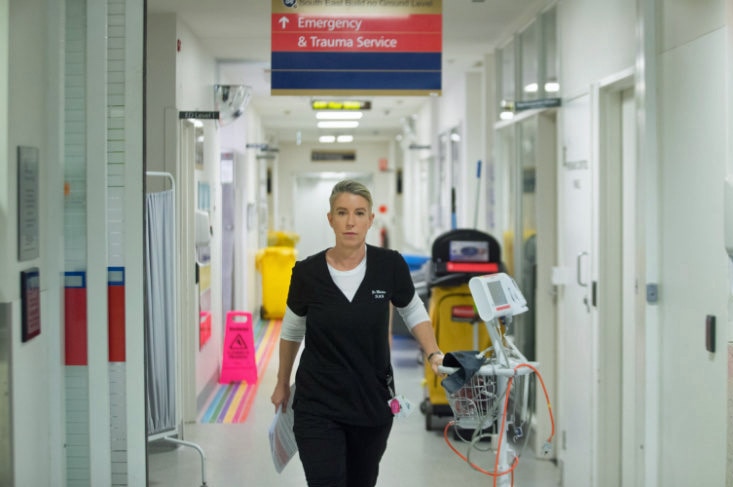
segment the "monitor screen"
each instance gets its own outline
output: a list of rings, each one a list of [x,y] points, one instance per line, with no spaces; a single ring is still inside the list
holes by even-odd
[[[457,240],[449,242],[449,260],[452,262],[489,262],[489,243],[485,241],[469,241]]]
[[[486,283],[492,299],[497,307],[507,304],[507,300],[502,285],[500,281],[491,281]]]

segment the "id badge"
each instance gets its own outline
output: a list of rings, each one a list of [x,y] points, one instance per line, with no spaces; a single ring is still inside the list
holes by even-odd
[[[388,404],[395,418],[405,418],[409,416],[414,410],[414,406],[407,398],[402,395],[397,395],[389,400]]]

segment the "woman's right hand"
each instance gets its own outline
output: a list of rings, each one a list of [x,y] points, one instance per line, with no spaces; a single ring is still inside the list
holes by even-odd
[[[290,385],[286,382],[282,383],[278,382],[275,388],[271,397],[271,401],[275,407],[275,411],[277,412],[278,407],[282,407],[282,411],[285,412],[290,396]]]

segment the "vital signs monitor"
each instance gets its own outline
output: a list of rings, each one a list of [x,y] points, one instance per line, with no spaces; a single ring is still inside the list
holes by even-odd
[[[504,272],[474,277],[469,280],[469,287],[479,315],[481,319],[487,322],[497,318],[518,315],[528,310],[527,302],[513,279]]]

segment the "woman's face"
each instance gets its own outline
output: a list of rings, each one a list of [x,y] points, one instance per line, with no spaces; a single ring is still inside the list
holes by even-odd
[[[337,246],[355,247],[364,244],[367,232],[371,226],[374,218],[374,214],[370,210],[368,202],[364,197],[349,193],[340,193],[333,202],[333,207],[327,216],[330,225],[334,231]]]

